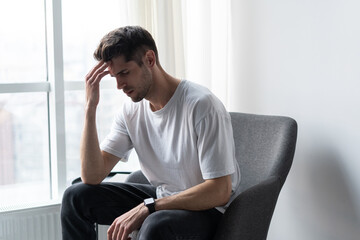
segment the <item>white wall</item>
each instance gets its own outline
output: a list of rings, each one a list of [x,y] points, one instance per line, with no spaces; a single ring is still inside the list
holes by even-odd
[[[297,120],[299,128],[297,149],[293,165],[278,201],[270,229],[268,239],[273,240],[337,240],[341,239],[352,240],[360,238],[360,76],[360,0],[232,0],[233,46],[235,50],[232,57],[233,67],[231,73],[237,81],[230,110],[263,114],[287,115]]]

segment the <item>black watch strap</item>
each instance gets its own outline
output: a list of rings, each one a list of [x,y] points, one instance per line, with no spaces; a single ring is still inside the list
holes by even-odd
[[[148,198],[144,200],[144,204],[149,210],[150,215],[151,213],[155,212],[155,199],[153,198]]]

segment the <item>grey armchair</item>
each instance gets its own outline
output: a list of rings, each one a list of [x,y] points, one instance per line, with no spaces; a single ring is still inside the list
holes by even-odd
[[[295,150],[297,135],[297,125],[296,121],[288,117],[258,115],[239,113],[231,113],[236,151],[236,157],[240,165],[242,177],[240,185],[236,192],[238,195],[225,212],[213,240],[262,240],[266,239],[270,223],[280,191],[285,181],[291,166]],[[129,175],[126,181],[130,182],[145,183],[149,183],[140,170]]]

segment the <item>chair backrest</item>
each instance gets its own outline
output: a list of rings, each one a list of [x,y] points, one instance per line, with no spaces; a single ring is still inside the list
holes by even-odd
[[[264,180],[271,176],[276,176],[280,179],[281,187],[286,178],[292,163],[292,160],[294,155],[297,135],[297,125],[296,121],[288,117],[259,115],[230,112],[231,117],[236,151],[236,157],[240,166],[241,172],[241,182],[237,192],[242,192],[247,189]]]

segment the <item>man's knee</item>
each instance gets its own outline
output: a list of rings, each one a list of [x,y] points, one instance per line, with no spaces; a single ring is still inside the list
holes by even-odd
[[[82,183],[78,183],[71,186],[65,191],[63,196],[61,210],[61,220],[63,239],[95,239],[95,232],[93,223],[90,219],[88,213],[90,208],[89,204],[86,203],[86,199],[90,197],[89,194],[93,191],[93,187],[86,185]]]
[[[65,215],[70,213],[73,214],[74,212],[83,211],[79,208],[86,206],[85,202],[87,201],[85,200],[90,198],[90,194],[92,190],[92,186],[81,183],[78,183],[68,187],[64,193],[62,201],[62,215]]]
[[[171,229],[169,227],[169,223],[171,220],[171,216],[167,213],[169,212],[165,210],[163,211],[159,211],[152,214],[147,217],[142,225],[138,235],[138,240],[159,239],[157,240],[169,239],[173,239],[168,237],[172,235]]]
[[[181,239],[211,239],[214,234],[217,227],[218,223],[221,218],[221,213],[214,209],[213,210],[203,211],[170,210],[164,210],[153,213],[145,220],[138,234],[138,240],[145,240],[154,239],[158,240]]]
[[[171,219],[167,213],[166,215],[166,211],[160,211],[152,214],[147,217],[142,225],[138,235],[138,240],[159,239],[159,240],[163,239],[167,239],[164,237],[166,229],[167,222]]]

